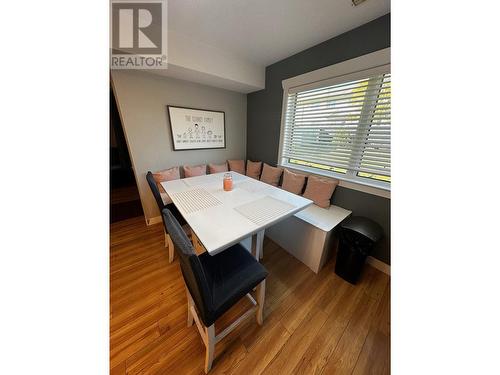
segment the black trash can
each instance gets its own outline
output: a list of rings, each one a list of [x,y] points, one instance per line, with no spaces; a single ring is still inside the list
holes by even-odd
[[[376,223],[371,220],[364,217],[350,217],[343,222],[340,227],[340,236],[335,268],[335,273],[350,283],[355,284],[358,280],[363,268],[366,258],[371,252],[374,246],[380,239],[383,233],[382,228]]]

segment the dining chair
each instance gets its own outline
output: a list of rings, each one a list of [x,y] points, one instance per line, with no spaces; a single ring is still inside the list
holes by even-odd
[[[167,204],[164,203],[159,190],[156,182],[151,171],[148,171],[146,175],[146,179],[148,183],[157,204],[163,221],[163,216],[161,213],[164,208],[168,208],[180,223],[180,225],[185,225],[186,222],[178,210],[173,203]],[[165,247],[168,248],[169,254],[169,262],[172,263],[174,256],[174,246],[172,243],[171,238],[169,234],[165,229],[165,225],[163,225],[164,229]],[[191,230],[187,229],[188,233]]]
[[[175,249],[179,256],[181,269],[186,288],[187,298],[187,324],[189,328],[195,322],[206,348],[205,363],[205,374],[210,371],[214,357],[215,344],[219,342],[245,320],[255,313],[258,325],[263,325],[263,311],[265,292],[265,282],[268,272],[244,247],[239,244],[233,246],[213,256],[206,252],[196,256],[193,246],[172,213],[166,208],[162,211],[164,224],[172,239]],[[253,306],[239,317],[219,334],[215,335],[215,321],[241,299],[246,296]],[[256,286],[255,299],[251,294]]]

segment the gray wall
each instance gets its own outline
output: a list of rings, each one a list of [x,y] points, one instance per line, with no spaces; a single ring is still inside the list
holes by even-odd
[[[282,80],[379,50],[390,47],[390,13],[364,25],[340,35],[267,67],[266,72],[266,89],[247,95],[247,158],[253,160],[261,160],[275,166],[278,156],[283,88],[282,90]],[[373,255],[378,259],[390,264],[390,200],[385,198],[345,188],[339,187],[334,194],[332,200],[333,204],[352,210],[354,215],[360,215],[368,217],[376,221],[384,228],[385,238],[377,247]]]
[[[225,90],[137,71],[112,71],[112,82],[133,166],[138,183],[138,188],[146,220],[159,216],[159,212],[146,180],[145,176],[148,170],[155,171],[175,166],[203,164],[211,162],[219,163],[229,159],[244,159],[246,154],[246,111],[247,99],[245,94]],[[197,108],[225,111],[226,139],[226,149],[186,151],[173,151],[166,105],[176,105]]]

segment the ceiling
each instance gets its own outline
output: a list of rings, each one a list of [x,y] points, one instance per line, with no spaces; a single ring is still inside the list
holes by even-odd
[[[168,29],[208,45],[217,46],[226,52],[246,61],[262,66],[266,66],[271,64],[363,24],[390,12],[390,0],[369,0],[356,7],[352,6],[351,0],[168,0]]]

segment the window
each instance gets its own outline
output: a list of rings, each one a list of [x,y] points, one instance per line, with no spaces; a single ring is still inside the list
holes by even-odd
[[[324,174],[330,174],[340,179],[350,180],[358,183],[382,187],[388,189],[390,185],[390,135],[391,113],[391,76],[388,68],[367,70],[363,73],[352,74],[348,81],[340,79],[330,80],[318,87],[318,84],[304,85],[288,90],[284,112],[284,120],[282,129],[280,150],[281,164],[300,169],[312,169]]]

